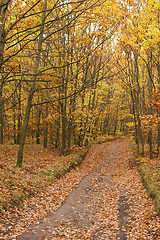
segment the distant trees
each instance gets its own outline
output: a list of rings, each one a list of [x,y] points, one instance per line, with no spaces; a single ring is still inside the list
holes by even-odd
[[[159,18],[159,5],[158,1],[144,1],[143,3],[139,1],[132,1],[125,11],[128,15],[128,19],[122,27],[119,45],[121,49],[121,53],[123,60],[123,66],[120,62],[121,68],[126,65],[126,69],[120,77],[123,83],[124,88],[126,89],[130,96],[130,101],[132,105],[131,114],[133,115],[135,130],[135,135],[137,146],[137,156],[140,156],[140,143],[141,145],[141,152],[144,157],[144,147],[147,142],[149,145],[150,159],[155,156],[155,151],[154,147],[157,143],[157,157],[159,152],[159,108],[157,105],[159,101],[157,97],[159,93],[159,41],[160,37]]]

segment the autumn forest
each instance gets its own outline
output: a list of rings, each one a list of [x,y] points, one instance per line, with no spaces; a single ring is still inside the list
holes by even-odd
[[[146,138],[150,146],[150,154],[153,158],[153,144],[157,143],[157,156],[159,151],[160,139],[160,130],[158,126],[159,118],[159,86],[160,82],[159,47],[159,1],[153,1],[73,1],[1,1],[0,8],[1,12],[0,61],[1,70],[0,105],[0,140],[2,144],[8,141],[19,145],[19,151],[17,166],[22,166],[23,148],[26,139],[38,143],[43,142],[45,149],[49,143],[62,150],[63,154],[69,153],[72,145],[82,146],[99,135],[133,131],[137,142],[137,155],[140,155],[140,144],[144,155],[144,147]]]
[[[60,155],[69,156],[75,148],[83,149],[91,145],[92,141],[105,140],[106,136],[109,140],[122,138],[130,136],[135,144],[136,157],[142,161],[146,155],[151,159],[158,158],[160,145],[160,4],[159,0],[37,0],[0,0],[0,7],[0,132],[0,146],[16,145],[17,153],[14,159],[14,166],[22,168],[23,162],[24,148],[26,144],[41,146],[42,149],[57,149]]]

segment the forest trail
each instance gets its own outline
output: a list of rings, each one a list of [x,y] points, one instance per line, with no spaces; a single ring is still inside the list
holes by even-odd
[[[133,154],[129,146],[130,142],[127,138],[122,140],[116,140],[105,144],[105,152],[102,163],[81,179],[76,188],[66,197],[61,206],[53,213],[51,213],[38,223],[30,225],[27,232],[15,238],[17,240],[33,240],[44,239],[48,240],[65,239],[83,239],[120,240],[129,239],[127,240],[153,239],[160,240],[160,223],[159,218],[155,212],[153,203],[145,190],[133,161]],[[77,174],[78,169],[75,169],[73,174]]]

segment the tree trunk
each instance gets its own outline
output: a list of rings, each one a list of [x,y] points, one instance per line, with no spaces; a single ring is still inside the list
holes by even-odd
[[[21,128],[21,82],[19,82],[19,86],[18,101],[18,127],[17,140],[17,144],[21,143],[20,142],[20,138]]]
[[[0,6],[0,39],[0,73],[1,71],[2,72],[3,57],[5,44],[6,42],[6,37],[5,26],[6,16],[8,8],[8,6],[11,1],[12,0],[3,0],[5,1],[1,1]],[[3,87],[4,83],[3,74],[1,73],[0,87],[0,144],[3,144],[4,141],[3,136],[4,138],[3,133],[4,124],[3,115],[4,106],[3,99]]]
[[[2,87],[0,90],[0,144],[3,144],[4,141],[3,136],[4,120],[3,122],[3,107],[4,103],[3,105],[2,91]]]
[[[29,96],[26,108],[24,123],[23,125],[22,132],[20,140],[19,150],[18,155],[17,162],[16,166],[18,167],[22,167],[23,165],[23,153],[25,141],[27,129],[28,128],[28,124],[30,116],[30,112],[32,105],[32,101],[34,94],[37,77],[38,68],[40,63],[40,58],[42,46],[43,41],[43,37],[44,27],[46,15],[47,4],[47,0],[44,0],[43,11],[42,19],[41,24],[40,34],[38,44],[38,50],[35,65],[34,71],[33,82],[31,87]]]
[[[48,116],[48,106],[46,106],[46,111],[45,118],[45,122],[44,135],[44,146],[43,144],[44,149],[47,148],[48,142],[48,120],[46,120]]]
[[[18,143],[17,142],[16,133],[16,116],[15,112],[16,110],[14,106],[13,108],[13,127],[14,131],[13,136],[14,144]],[[15,100],[16,102],[15,97],[15,93],[13,96],[13,103],[15,106]]]
[[[40,122],[41,116],[41,112],[37,106],[37,123],[36,136],[36,143],[39,144],[40,144]]]
[[[152,53],[151,51],[150,56],[148,56],[148,62],[150,62],[149,66],[148,67],[148,89],[149,99],[152,99],[152,83],[153,79],[151,79],[152,77]],[[150,150],[150,159],[154,158],[153,157],[153,147],[152,132],[152,125],[150,122],[149,127],[148,139]],[[148,111],[148,114],[151,115],[153,114],[153,111],[151,103],[150,104]]]
[[[18,155],[17,163],[17,167],[22,167],[23,165],[23,154],[24,146],[26,135],[27,130],[28,126],[29,119],[30,115],[30,112],[32,104],[32,100],[33,96],[31,95],[30,94],[28,101],[26,109],[24,123],[23,122],[23,127],[20,140]]]

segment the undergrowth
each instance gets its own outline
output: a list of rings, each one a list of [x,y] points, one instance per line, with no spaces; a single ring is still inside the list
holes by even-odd
[[[136,159],[136,164],[140,173],[142,180],[149,194],[152,198],[154,200],[157,212],[159,215],[160,217],[160,163],[159,159],[154,159],[150,160],[150,159],[145,157],[145,158],[140,157]]]
[[[64,157],[60,157],[60,160],[55,163],[57,164],[49,163],[50,162],[45,163],[39,162],[38,166],[35,161],[30,167],[26,166],[20,169],[15,167],[12,163],[8,161],[8,167],[5,163],[1,163],[0,168],[0,173],[1,177],[0,182],[0,217],[2,217],[4,213],[8,211],[12,211],[12,209],[16,206],[22,205],[24,200],[29,198],[39,192],[50,184],[52,184],[55,180],[60,178],[72,169],[81,164],[87,153],[87,149],[83,149],[80,153],[72,154]],[[37,160],[38,162],[38,157]]]

